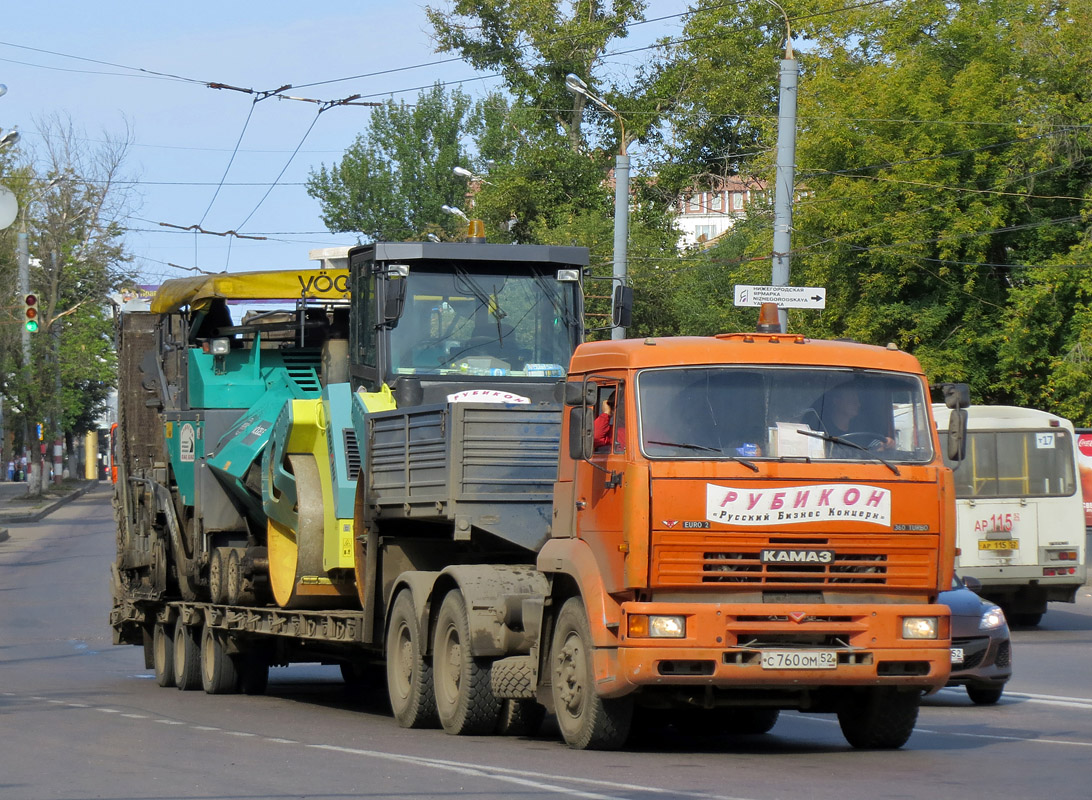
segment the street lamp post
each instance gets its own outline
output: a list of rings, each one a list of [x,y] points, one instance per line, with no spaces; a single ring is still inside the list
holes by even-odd
[[[574,94],[582,96],[614,116],[619,122],[621,133],[619,153],[616,157],[615,176],[615,203],[613,273],[612,288],[624,287],[627,282],[627,260],[630,163],[626,148],[626,139],[624,121],[620,114],[604,100],[590,91],[586,83],[576,75],[571,73],[566,76],[565,83],[567,89]],[[625,326],[613,325],[614,320],[619,319],[619,311],[617,307],[618,291],[612,291],[612,329],[611,336],[612,340],[624,339],[626,335]]]

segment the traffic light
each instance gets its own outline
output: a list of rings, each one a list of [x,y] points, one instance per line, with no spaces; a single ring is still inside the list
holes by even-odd
[[[39,321],[38,298],[36,294],[29,293],[24,296],[24,313],[25,317],[24,324],[25,329],[29,332],[37,332],[39,329]]]

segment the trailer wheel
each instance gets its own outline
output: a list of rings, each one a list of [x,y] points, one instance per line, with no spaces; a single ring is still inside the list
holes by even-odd
[[[475,658],[472,653],[468,618],[464,599],[458,590],[452,590],[443,599],[437,619],[433,650],[434,688],[437,711],[441,725],[447,733],[455,735],[479,735],[494,732],[502,706],[493,693],[488,662]]]
[[[174,660],[174,685],[181,690],[191,690],[201,686],[200,652],[198,637],[200,629],[185,626],[180,615],[175,623],[173,650]]]
[[[204,691],[209,694],[224,694],[235,693],[238,689],[238,676],[233,659],[226,652],[222,638],[210,627],[206,626],[202,629],[201,644],[201,680]]]
[[[415,611],[411,593],[407,590],[402,590],[394,601],[386,639],[386,668],[388,691],[393,713],[400,726],[407,728],[435,727],[438,722],[433,693],[433,679],[432,664],[425,656],[422,636]]]
[[[912,733],[917,719],[921,695],[919,691],[898,691],[892,688],[884,687],[851,696],[838,712],[838,719],[842,732],[849,744],[858,749],[895,749],[904,745]]]
[[[558,616],[552,643],[550,661],[554,707],[559,727],[566,742],[571,748],[610,750],[621,748],[628,736],[633,716],[633,701],[631,697],[604,700],[595,692],[590,629],[584,605],[580,598],[573,597],[566,601]]]
[[[209,581],[210,601],[215,604],[224,604],[227,600],[227,549],[218,547],[213,550],[209,564]]]
[[[161,687],[169,687],[174,686],[174,648],[173,631],[170,631],[164,623],[157,622],[153,629],[153,661],[156,684]]]

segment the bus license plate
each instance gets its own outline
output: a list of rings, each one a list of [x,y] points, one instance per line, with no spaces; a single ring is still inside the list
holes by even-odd
[[[978,541],[978,550],[1003,550],[1005,551],[1018,549],[1018,540],[1012,539],[987,539]]]
[[[951,663],[959,665],[963,664],[964,660],[964,649],[961,647],[951,647]]]
[[[837,651],[777,650],[770,650],[762,652],[761,661],[762,669],[835,669],[837,665]]]

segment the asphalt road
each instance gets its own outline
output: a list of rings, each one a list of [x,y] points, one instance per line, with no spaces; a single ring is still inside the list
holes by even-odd
[[[267,696],[208,695],[156,687],[137,647],[112,647],[107,619],[114,530],[105,485],[64,506],[40,523],[8,526],[12,538],[0,544],[0,796],[1,800],[216,798],[558,798],[732,798],[758,800],[955,797],[990,798],[1090,797],[1086,766],[1092,753],[1092,690],[1088,665],[1092,644],[1092,593],[1086,588],[1076,606],[1053,605],[1039,628],[1014,632],[1015,677],[997,707],[974,707],[962,690],[946,690],[925,702],[916,732],[903,750],[866,753],[848,748],[833,716],[786,714],[768,736],[701,739],[672,729],[653,731],[622,753],[572,752],[548,731],[540,738],[450,737],[439,731],[406,731],[394,724],[380,699],[349,695],[334,668],[302,667],[274,670]]]

